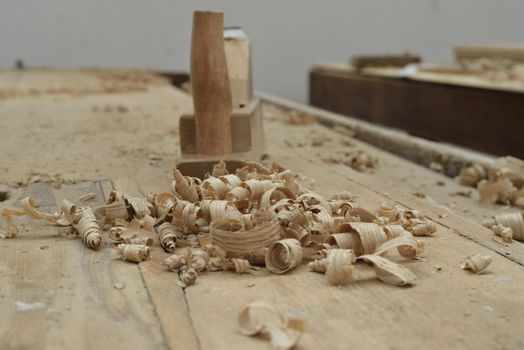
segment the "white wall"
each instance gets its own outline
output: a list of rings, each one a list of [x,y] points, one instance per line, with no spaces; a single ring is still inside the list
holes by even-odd
[[[300,101],[307,101],[307,72],[314,62],[341,61],[356,53],[397,52],[407,49],[423,55],[425,60],[446,61],[452,60],[451,47],[457,43],[507,42],[524,42],[524,0],[316,0],[223,0],[219,1],[133,0],[0,0],[0,67],[10,67],[18,57],[30,65],[44,65],[62,67],[102,66],[107,67],[146,67],[173,70],[188,70],[192,10],[199,9],[223,10],[225,14],[225,25],[241,25],[251,38],[253,43],[255,88]]]

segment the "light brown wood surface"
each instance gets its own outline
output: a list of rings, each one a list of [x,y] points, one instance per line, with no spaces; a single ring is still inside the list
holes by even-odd
[[[424,238],[428,248],[422,260],[405,263],[418,277],[417,284],[410,288],[391,287],[371,278],[372,274],[364,268],[358,270],[363,280],[340,288],[328,285],[323,275],[309,272],[304,266],[286,275],[238,275],[229,272],[201,274],[195,285],[184,290],[176,284],[177,276],[159,265],[164,253],[157,252],[151,260],[138,265],[121,261],[109,247],[97,252],[85,248],[79,239],[57,236],[57,227],[25,221],[20,238],[0,241],[0,343],[2,348],[115,349],[169,348],[176,349],[268,349],[266,340],[239,335],[236,316],[240,308],[252,300],[269,301],[286,314],[303,318],[307,327],[298,349],[421,349],[515,349],[524,347],[521,325],[524,321],[523,267],[524,251],[521,243],[501,244],[478,223],[483,217],[512,209],[478,203],[475,193],[469,198],[450,196],[453,191],[468,190],[448,178],[352,138],[339,128],[331,129],[318,124],[292,125],[286,122],[290,114],[265,102],[264,111],[269,161],[277,161],[303,176],[302,181],[327,197],[348,189],[362,206],[373,209],[386,199],[423,211],[439,225],[434,237]],[[176,118],[192,102],[189,96],[159,82],[143,91],[76,95],[69,93],[11,97],[0,102],[0,126],[5,134],[0,140],[0,191],[9,191],[10,199],[0,205],[14,204],[28,192],[34,195],[41,210],[53,212],[60,198],[78,199],[81,194],[96,191],[97,197],[87,204],[100,203],[113,186],[136,195],[168,189],[170,169],[178,153]],[[44,72],[0,74],[0,92],[7,86],[20,92],[49,79],[57,86],[69,85],[76,90],[98,82],[90,72]],[[369,172],[358,172],[346,166],[322,162],[324,154],[353,149],[368,151],[380,160],[377,168]],[[464,256],[477,253],[492,255],[493,263],[483,275],[473,275],[458,268]],[[43,183],[17,188],[15,183],[35,173],[61,174],[63,179],[74,182],[56,190]],[[45,303],[45,308],[33,311],[16,310],[16,301]],[[114,288],[116,281],[125,283],[124,289]],[[423,192],[427,198],[415,197],[414,192]],[[319,138],[324,139],[322,144],[311,142]]]

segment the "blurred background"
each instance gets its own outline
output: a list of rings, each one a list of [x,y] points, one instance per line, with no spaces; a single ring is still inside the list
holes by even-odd
[[[17,60],[22,60],[28,66],[132,68],[151,68],[172,71],[188,71],[192,12],[196,9],[224,10],[226,26],[242,26],[252,41],[255,88],[301,102],[307,102],[308,71],[314,63],[346,60],[354,54],[400,52],[407,49],[422,56],[425,61],[439,62],[452,60],[452,46],[463,43],[518,42],[524,38],[524,2],[520,0],[402,0],[398,1],[342,0],[319,1],[307,0],[226,1],[106,0],[75,1],[71,0],[1,0],[0,23],[0,68],[11,68]]]

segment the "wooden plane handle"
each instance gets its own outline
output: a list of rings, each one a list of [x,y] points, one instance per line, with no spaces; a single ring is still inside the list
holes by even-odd
[[[223,30],[223,12],[195,11],[193,19],[191,54],[191,75],[197,144],[197,153],[215,155],[232,153],[231,117],[232,113],[232,97],[224,47]]]

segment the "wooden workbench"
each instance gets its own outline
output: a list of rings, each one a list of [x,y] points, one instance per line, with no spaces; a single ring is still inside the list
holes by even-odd
[[[494,81],[473,73],[468,74],[461,71],[430,69],[377,68],[371,67],[358,71],[346,63],[317,64],[310,70],[310,103],[319,108],[404,130],[412,134],[429,139],[446,142],[501,156],[510,155],[524,158],[524,145],[521,141],[521,135],[518,131],[524,119],[524,83],[518,80],[508,81]]]
[[[310,272],[303,266],[286,275],[239,275],[223,272],[201,274],[195,285],[185,289],[177,285],[177,276],[159,265],[165,255],[157,251],[151,260],[138,265],[121,261],[109,246],[97,252],[85,248],[80,240],[59,234],[56,227],[22,220],[23,228],[20,238],[0,240],[0,348],[117,349],[268,349],[267,341],[239,335],[236,313],[248,302],[258,300],[270,302],[285,313],[305,319],[307,329],[299,344],[299,349],[443,349],[509,349],[524,348],[521,326],[524,321],[524,250],[521,243],[503,244],[477,223],[487,216],[516,209],[478,203],[477,195],[467,198],[449,194],[467,189],[456,184],[454,180],[352,137],[343,121],[332,115],[329,124],[321,112],[296,105],[288,105],[265,95],[264,108],[268,161],[277,161],[303,176],[302,181],[327,197],[348,189],[363,207],[374,209],[384,200],[393,200],[401,205],[422,210],[439,226],[435,236],[426,238],[427,250],[422,260],[406,263],[418,277],[417,284],[410,288],[393,287],[370,278],[339,288],[328,285],[323,275]],[[191,97],[163,80],[123,74],[113,75],[98,71],[43,71],[0,72],[0,188],[9,198],[0,205],[14,205],[27,194],[32,194],[43,211],[53,212],[62,198],[76,199],[87,191],[98,194],[88,205],[102,204],[111,188],[117,188],[136,195],[169,189],[171,167],[178,153],[178,116],[191,105]],[[365,172],[358,172],[344,165],[323,162],[322,155],[350,149],[361,149],[379,158],[378,168]],[[485,274],[473,275],[460,269],[459,264],[464,257],[476,252],[491,255],[494,261]],[[320,122],[298,125],[289,122],[290,117],[305,113],[318,117]],[[39,309],[23,311],[16,302],[44,304]]]

